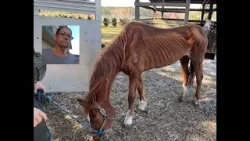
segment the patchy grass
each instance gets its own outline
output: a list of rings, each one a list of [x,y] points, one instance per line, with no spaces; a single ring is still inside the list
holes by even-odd
[[[138,97],[135,102],[136,106],[132,128],[123,128],[123,122],[128,105],[127,99],[128,91],[128,77],[122,73],[119,73],[112,86],[111,97],[111,104],[115,107],[117,114],[115,119],[112,125],[113,131],[109,139],[111,141],[162,141],[216,141],[216,63],[211,60],[204,60],[204,82],[201,89],[201,95],[202,99],[199,107],[195,107],[191,102],[195,94],[196,82],[190,90],[190,94],[185,97],[184,102],[180,103],[176,100],[182,91],[182,85],[180,67],[180,63],[178,62],[166,67],[158,69],[153,69],[145,72],[143,76],[145,88],[145,93],[148,101],[147,112],[142,112],[137,109],[138,103]],[[86,130],[67,115],[57,108],[57,106],[50,105],[47,110],[48,118],[48,125],[52,131],[52,135],[53,141],[86,141],[90,140],[89,134]],[[76,98],[80,95],[85,95],[85,93],[56,93],[51,97],[62,105],[80,120],[86,120],[82,112],[81,106],[77,103]],[[110,26],[108,27],[102,27],[102,40],[105,44],[109,44],[122,29],[121,25],[115,28]]]
[[[107,44],[108,44],[122,31],[123,27],[119,25],[116,27],[112,27],[114,26],[110,25],[107,27],[106,27],[102,25],[101,31],[102,33],[102,43]]]

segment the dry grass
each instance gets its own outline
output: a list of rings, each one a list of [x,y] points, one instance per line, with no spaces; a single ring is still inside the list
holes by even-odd
[[[88,17],[88,15],[87,14],[79,13],[66,12],[62,11],[56,11],[42,10],[40,13],[41,16],[57,17],[73,18],[80,19],[87,19]],[[94,15],[93,14],[89,15],[93,18],[94,18]]]
[[[102,24],[102,30],[101,28],[102,36],[102,43],[107,44],[111,42],[114,38],[115,37],[119,34],[118,33],[122,31],[122,26],[112,27],[114,26],[110,25],[108,27],[104,27]]]
[[[123,122],[128,105],[127,99],[128,91],[128,77],[122,73],[119,73],[115,80],[112,87],[111,98],[111,103],[116,109],[117,114],[112,126],[113,131],[109,139],[111,141],[216,141],[216,62],[209,60],[205,60],[204,65],[204,79],[201,91],[202,100],[199,107],[195,107],[191,102],[194,96],[196,86],[196,82],[190,91],[190,94],[185,97],[184,102],[180,103],[176,100],[181,93],[182,88],[180,68],[180,63],[178,62],[164,68],[151,70],[144,73],[144,79],[145,91],[148,102],[147,112],[142,112],[137,110],[138,104],[138,98],[136,101],[136,109],[132,127],[128,128],[123,126]],[[90,137],[87,131],[55,106],[51,105],[47,107],[49,120],[48,123],[49,127],[52,131],[52,135],[53,141],[87,141]],[[70,112],[81,120],[86,120],[82,113],[82,109],[76,101],[76,97],[80,95],[84,95],[84,93],[62,93],[58,94],[53,94],[53,99],[67,108]],[[114,34],[113,31],[109,31],[103,28],[104,31]]]

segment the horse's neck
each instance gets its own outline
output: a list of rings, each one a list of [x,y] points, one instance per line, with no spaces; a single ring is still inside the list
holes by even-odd
[[[110,72],[109,76],[105,79],[99,91],[96,96],[98,102],[99,101],[109,101],[111,89],[112,87],[112,85],[117,75],[121,70],[117,68],[118,69],[111,71],[113,72]]]
[[[123,57],[118,55],[120,50],[116,48],[118,44],[117,42],[110,46],[110,47],[103,56],[102,58],[99,58],[103,61],[100,61],[101,65],[96,65],[100,67],[97,68],[95,69],[102,70],[101,74],[103,78],[102,81],[103,81],[100,87],[100,89],[97,93],[96,98],[102,101],[104,100],[108,100],[109,102],[110,93],[112,85],[118,73],[121,71],[122,63],[120,60],[123,60],[119,57]],[[103,65],[104,64],[106,65]]]

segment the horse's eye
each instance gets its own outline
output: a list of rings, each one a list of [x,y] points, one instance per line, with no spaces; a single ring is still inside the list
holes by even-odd
[[[91,109],[91,115],[93,118],[96,117],[98,112],[99,112],[98,109]]]

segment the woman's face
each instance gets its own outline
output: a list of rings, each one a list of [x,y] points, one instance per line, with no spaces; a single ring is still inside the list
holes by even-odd
[[[72,35],[70,30],[67,28],[62,28],[58,34],[59,35],[55,35],[55,40],[56,44],[60,46],[61,47],[67,48],[69,45],[72,39]]]

